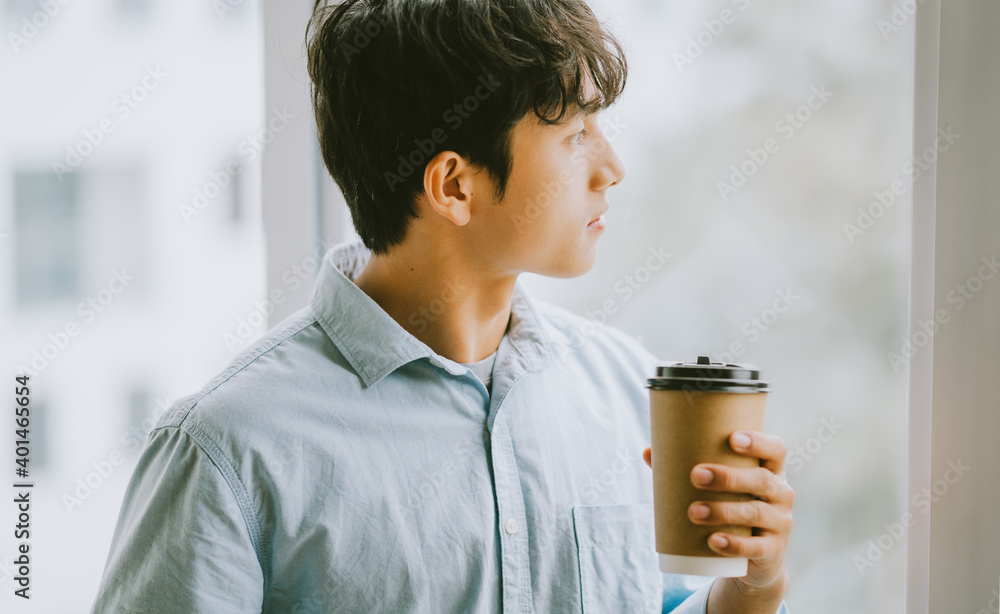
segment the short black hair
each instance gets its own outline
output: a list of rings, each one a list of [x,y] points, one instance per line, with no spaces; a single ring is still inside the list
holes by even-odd
[[[624,90],[628,66],[620,43],[602,25],[584,0],[350,0],[335,2],[316,0],[306,36],[311,92],[321,153],[327,169],[341,188],[359,236],[374,254],[385,254],[404,237],[410,218],[416,217],[414,198],[422,192],[425,164],[442,151],[455,151],[473,165],[491,173],[498,200],[503,198],[512,163],[510,149],[512,128],[531,111],[546,124],[559,123],[573,106],[588,114],[611,106]],[[584,83],[587,75],[596,89],[595,98],[584,100]]]

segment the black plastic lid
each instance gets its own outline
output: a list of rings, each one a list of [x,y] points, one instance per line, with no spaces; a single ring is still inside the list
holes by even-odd
[[[709,356],[699,356],[697,362],[681,362],[658,365],[656,376],[648,380],[647,388],[658,390],[682,390],[712,392],[727,392],[748,393],[771,392],[770,382],[760,380],[760,370],[754,365],[742,364],[711,363]]]

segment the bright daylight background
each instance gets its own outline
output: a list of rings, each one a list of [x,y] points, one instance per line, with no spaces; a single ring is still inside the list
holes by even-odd
[[[637,337],[664,360],[692,360],[698,355],[759,365],[776,388],[769,401],[767,428],[789,444],[788,474],[797,496],[789,558],[792,613],[896,613],[902,610],[904,544],[884,535],[904,510],[905,381],[887,357],[902,344],[905,323],[910,193],[899,195],[862,233],[849,238],[842,227],[904,174],[911,147],[913,19],[885,36],[877,24],[893,10],[889,0],[712,0],[693,4],[660,0],[605,0],[598,8],[625,42],[632,70],[625,100],[606,114],[606,131],[628,167],[626,182],[608,193],[612,206],[594,270],[576,280],[523,279],[536,296],[607,321]],[[101,0],[67,3],[46,19],[38,1],[6,0],[0,4],[0,72],[0,339],[7,378],[22,364],[38,372],[33,379],[33,598],[28,606],[12,598],[10,535],[0,541],[0,611],[86,612],[96,592],[123,492],[153,417],[173,400],[198,389],[267,326],[258,306],[266,291],[260,181],[262,149],[288,125],[312,120],[265,111],[261,7],[256,0]],[[671,254],[656,271],[645,268],[651,249]],[[734,183],[733,166],[744,169],[746,180],[721,194],[718,182]],[[10,436],[1,437],[0,459],[13,458]],[[12,527],[12,505],[2,505],[0,524]],[[291,64],[301,51],[291,47],[282,53]],[[323,215],[343,218],[342,203]]]

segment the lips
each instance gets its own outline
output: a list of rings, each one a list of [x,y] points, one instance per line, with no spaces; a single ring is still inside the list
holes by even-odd
[[[588,226],[593,224],[598,221],[603,221],[604,215],[608,210],[608,208],[606,208],[596,217],[589,222]]]

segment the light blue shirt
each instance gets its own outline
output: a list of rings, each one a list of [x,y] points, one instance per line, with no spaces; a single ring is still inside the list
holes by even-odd
[[[310,304],[275,327],[198,393],[175,403],[150,434],[126,492],[93,612],[102,613],[453,613],[516,614],[705,613],[710,582],[697,590],[685,586],[684,577],[660,574],[654,549],[651,472],[640,456],[650,442],[647,379],[658,360],[637,342],[617,329],[593,324],[561,308],[527,298],[519,282],[513,295],[511,318],[495,357],[491,394],[468,368],[439,355],[409,333],[352,283],[371,257],[361,243],[333,247],[325,256]]]

